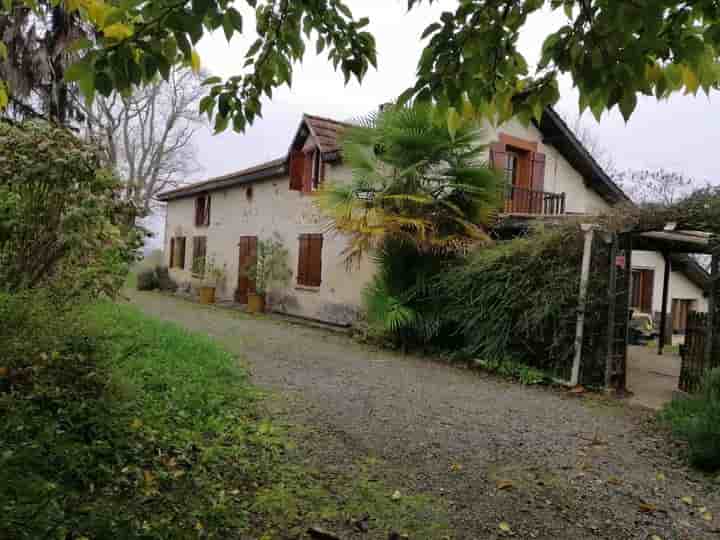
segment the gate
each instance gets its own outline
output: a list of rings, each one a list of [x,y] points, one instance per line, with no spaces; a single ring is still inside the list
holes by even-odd
[[[703,374],[710,366],[706,366],[706,357],[707,331],[709,319],[707,314],[692,311],[688,314],[685,338],[685,344],[681,346],[680,350],[681,360],[681,370],[679,384],[679,389],[689,393],[693,393],[699,390]]]

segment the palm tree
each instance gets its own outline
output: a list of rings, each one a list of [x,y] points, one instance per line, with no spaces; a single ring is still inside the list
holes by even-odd
[[[392,107],[363,119],[344,133],[342,143],[343,158],[353,170],[352,182],[328,182],[318,194],[318,203],[331,220],[333,228],[352,238],[347,255],[351,258],[378,247],[389,237],[414,244],[421,253],[461,253],[475,245],[490,242],[488,227],[501,203],[501,182],[496,171],[489,167],[484,156],[486,147],[480,143],[483,135],[476,121],[452,113],[448,114],[429,104],[415,104],[414,106]]]

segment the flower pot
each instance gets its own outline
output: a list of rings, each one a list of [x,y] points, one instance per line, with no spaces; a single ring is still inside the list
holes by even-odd
[[[265,297],[266,296],[254,293],[249,293],[248,296],[247,311],[250,313],[260,313],[264,312],[265,308]]]
[[[213,304],[215,301],[215,294],[216,288],[212,286],[199,286],[199,300],[201,304]]]

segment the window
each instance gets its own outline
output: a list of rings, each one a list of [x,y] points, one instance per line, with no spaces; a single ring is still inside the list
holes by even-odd
[[[517,185],[518,181],[518,177],[520,169],[520,157],[517,152],[511,151],[507,151],[507,157],[505,169],[505,177],[508,185]]]
[[[632,269],[631,307],[645,313],[652,313],[652,306],[654,282],[654,270],[648,269]]]
[[[197,236],[193,238],[193,248],[192,273],[203,278],[205,271],[207,243],[207,237],[203,236]]]
[[[322,269],[322,252],[323,238],[322,234],[304,234],[299,236],[299,250],[297,280],[298,285],[317,287],[321,285]]]
[[[195,200],[195,227],[210,226],[210,220],[211,198],[208,194],[197,197]]]
[[[175,268],[184,269],[185,265],[185,249],[186,241],[185,237],[176,237],[170,239],[170,251],[169,264],[170,268]]]
[[[302,150],[296,150],[291,153],[289,168],[290,180],[290,189],[307,193],[317,190],[324,177],[324,166],[321,153],[317,148],[304,151]]]

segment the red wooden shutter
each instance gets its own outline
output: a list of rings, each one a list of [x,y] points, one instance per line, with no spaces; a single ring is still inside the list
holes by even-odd
[[[533,152],[531,155],[531,186],[534,191],[544,191],[544,182],[546,158],[544,154],[537,152]]]
[[[289,167],[289,174],[290,178],[289,189],[298,191],[302,191],[302,183],[304,167],[304,154],[300,151],[291,151]]]
[[[175,265],[174,255],[175,253],[175,238],[171,238],[169,248],[170,248],[169,253],[169,265],[168,263],[169,268],[173,268]]]
[[[492,144],[490,148],[490,163],[492,167],[500,171],[505,172],[507,165],[507,154],[506,147],[504,143],[497,142]]]

